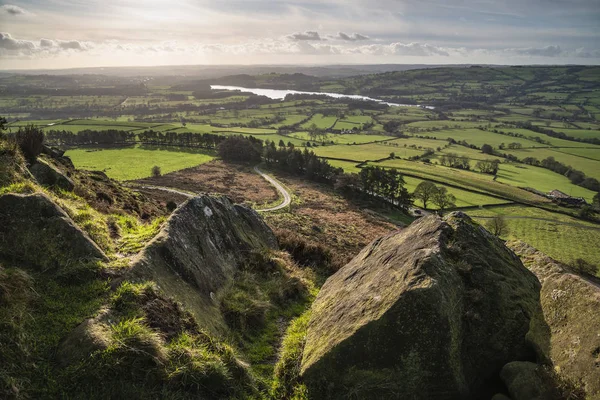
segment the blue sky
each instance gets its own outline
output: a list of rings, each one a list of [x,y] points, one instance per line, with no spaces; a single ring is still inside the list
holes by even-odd
[[[410,63],[444,64],[449,63],[540,64],[600,64],[600,0],[450,0],[444,1],[418,0],[277,0],[168,0],[25,0],[0,2],[0,68],[57,68],[95,66],[192,64],[269,64]]]

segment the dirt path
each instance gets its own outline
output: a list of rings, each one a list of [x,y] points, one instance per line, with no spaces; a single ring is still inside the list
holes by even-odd
[[[274,207],[269,208],[265,209],[260,209],[256,211],[269,212],[280,210],[290,205],[291,201],[291,196],[289,192],[278,182],[274,179],[268,175],[264,173],[256,166],[254,168],[255,172],[262,176],[266,180],[276,188],[278,192],[280,192],[284,198],[282,203]]]
[[[277,211],[282,209],[290,205],[291,201],[291,196],[289,192],[278,182],[270,176],[264,173],[257,166],[254,167],[254,171],[275,187],[278,192],[284,197],[282,203],[276,206],[264,209],[258,209],[255,211],[264,212],[268,212]],[[190,198],[194,197],[196,195],[195,193],[183,191],[169,187],[148,185],[144,185],[139,187],[143,189],[158,190],[163,191],[180,195]]]
[[[168,192],[184,196],[190,198],[195,197],[195,194],[188,192],[186,192],[171,188],[158,186],[154,186],[145,185],[139,187],[143,189],[158,190]]]

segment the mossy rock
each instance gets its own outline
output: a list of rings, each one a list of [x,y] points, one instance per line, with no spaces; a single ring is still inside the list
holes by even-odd
[[[507,244],[521,257],[525,266],[535,274],[542,284],[541,293],[541,302],[545,329],[535,330],[535,340],[541,358],[551,362],[559,376],[584,389],[588,399],[600,399],[600,287],[596,282],[569,272],[558,262],[521,241],[512,241]]]
[[[327,280],[312,307],[300,373],[314,398],[413,399],[458,399],[490,398],[500,389],[499,371],[509,361],[533,358],[532,346],[526,338],[533,316],[541,314],[538,280],[502,242],[461,213],[453,213],[443,220],[434,216],[424,217],[405,230],[380,238],[369,245],[348,264]]]
[[[74,187],[74,184],[72,180],[63,174],[56,168],[45,161],[40,159],[39,159],[29,167],[29,170],[39,184],[50,187],[57,187],[66,191],[73,191]]]
[[[41,193],[28,195],[8,194],[0,196],[0,256],[13,260],[25,262],[42,268],[65,267],[81,261],[98,260],[109,261],[104,253],[74,222],[66,213],[47,196]]]
[[[164,291],[181,303],[191,312],[201,324],[214,332],[225,326],[217,303],[218,293],[230,285],[236,272],[245,264],[250,254],[277,247],[276,239],[272,231],[255,211],[245,206],[235,205],[226,197],[199,196],[184,202],[171,216],[161,231],[146,247],[133,262],[131,277],[155,281]]]

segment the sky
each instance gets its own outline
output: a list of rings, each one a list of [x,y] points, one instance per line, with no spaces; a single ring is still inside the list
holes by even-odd
[[[10,0],[6,2],[0,0],[0,69],[47,69],[84,67],[219,64],[384,64],[600,64],[600,0],[270,0]]]

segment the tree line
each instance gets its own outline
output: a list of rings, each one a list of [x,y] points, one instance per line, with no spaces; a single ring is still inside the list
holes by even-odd
[[[60,146],[103,145],[133,144],[138,142],[149,145],[162,145],[186,147],[198,147],[212,149],[217,148],[220,143],[226,139],[226,136],[208,133],[202,133],[166,131],[165,132],[150,130],[145,130],[139,133],[129,132],[121,130],[110,129],[101,131],[95,130],[83,130],[75,133],[70,131],[62,130],[48,130],[45,132],[46,140],[50,145]]]

